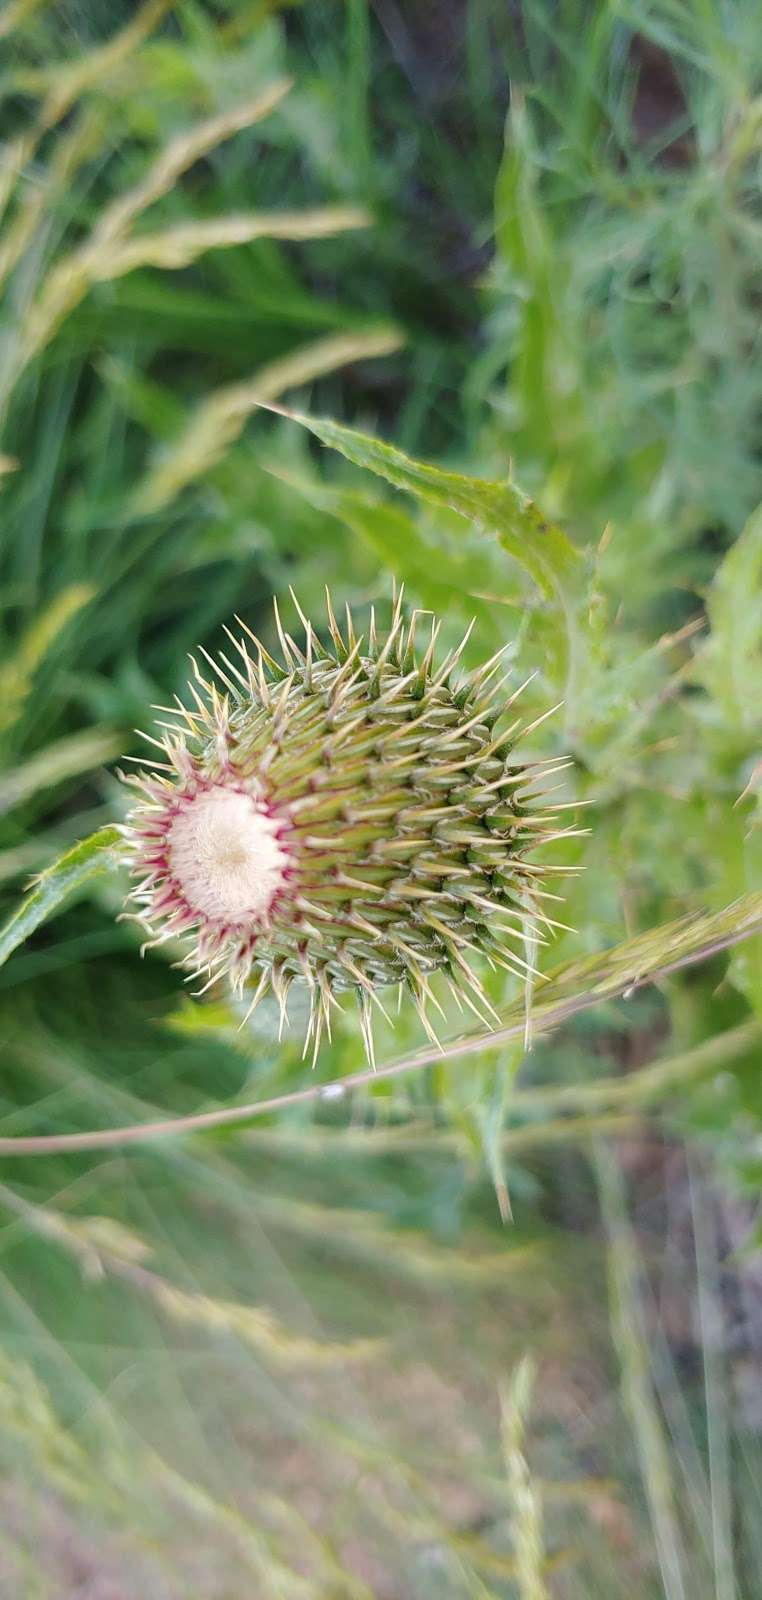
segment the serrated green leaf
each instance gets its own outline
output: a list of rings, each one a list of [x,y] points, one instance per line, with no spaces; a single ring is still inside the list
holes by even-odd
[[[369,495],[326,485],[277,467],[268,467],[268,471],[312,505],[331,514],[371,547],[385,567],[400,580],[410,584],[426,605],[439,613],[451,613],[456,609],[467,621],[476,616],[482,638],[500,634],[495,624],[495,603],[479,594],[479,585],[488,590],[493,574],[487,559],[480,564],[472,559],[473,545],[454,552],[425,539],[413,514],[404,507],[373,498]]]
[[[106,872],[114,865],[113,852],[121,837],[117,826],[106,826],[76,845],[39,876],[33,888],[0,932],[0,966],[39,927],[50,918],[69,896],[94,878]]]
[[[560,527],[544,518],[536,504],[510,479],[502,481],[475,478],[410,458],[396,447],[327,419],[317,419],[282,408],[272,408],[303,426],[328,447],[336,450],[352,463],[376,474],[395,486],[431,504],[447,507],[495,535],[505,550],[529,573],[546,598],[561,599],[579,588],[583,558]]]

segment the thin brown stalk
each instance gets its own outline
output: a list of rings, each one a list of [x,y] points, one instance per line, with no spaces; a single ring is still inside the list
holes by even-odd
[[[429,1046],[376,1069],[364,1069],[329,1084],[314,1084],[268,1099],[130,1126],[47,1135],[29,1135],[0,1138],[0,1155],[36,1155],[117,1148],[170,1136],[198,1133],[221,1127],[243,1125],[259,1117],[305,1103],[342,1097],[353,1088],[403,1076],[426,1066],[499,1046],[524,1034],[523,1006],[517,1008],[516,1019],[499,1028],[460,1038],[443,1047]],[[674,959],[646,967],[641,938],[593,960],[572,964],[548,980],[548,987],[555,990],[588,973],[590,988],[552,1002],[539,1002],[534,1015],[535,1033],[547,1032],[587,1008],[632,991],[634,984],[658,981],[667,974],[738,942],[760,930],[759,912],[745,917],[737,912],[733,930],[712,938],[713,931],[726,926],[733,907],[715,915],[699,919],[708,941],[690,945],[690,930],[696,939],[696,923],[679,923],[657,930],[659,951],[675,950]],[[756,1024],[746,1024],[741,1041],[745,1049],[757,1039]],[[720,1061],[728,1057],[728,1035],[723,1035],[716,1043]],[[730,1056],[739,1042],[737,1030],[731,1030]],[[636,972],[625,956],[640,955]]]

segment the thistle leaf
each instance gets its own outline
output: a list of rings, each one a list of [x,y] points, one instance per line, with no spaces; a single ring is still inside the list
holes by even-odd
[[[108,826],[99,830],[88,838],[78,843],[38,877],[33,888],[0,932],[0,966],[39,927],[51,917],[71,894],[114,867],[114,851],[121,838],[117,826]]]
[[[505,550],[528,572],[546,598],[562,600],[580,590],[584,559],[561,528],[545,518],[537,506],[512,480],[485,480],[450,471],[406,456],[400,449],[328,419],[318,419],[282,408],[271,407],[310,431],[316,438],[352,462],[426,502],[453,510],[496,536]]]

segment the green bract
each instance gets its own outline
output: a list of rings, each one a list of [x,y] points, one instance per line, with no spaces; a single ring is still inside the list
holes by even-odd
[[[277,622],[285,664],[277,664],[242,624],[250,643],[229,633],[237,658],[208,659],[224,690],[204,680],[197,668],[189,708],[179,703],[159,742],[167,759],[128,779],[141,793],[124,831],[137,884],[131,895],[154,944],[179,935],[192,938],[192,967],[212,980],[226,972],[239,994],[254,980],[252,1006],[270,989],[284,1010],[291,982],[303,979],[313,998],[307,1041],[316,1053],[340,991],[357,991],[368,1055],[372,1058],[371,1006],[389,984],[409,989],[429,1033],[428,1003],[438,1004],[430,986],[432,973],[444,972],[453,991],[483,1018],[491,1008],[471,960],[480,955],[520,975],[530,972],[520,952],[538,919],[539,865],[526,859],[540,842],[559,835],[552,816],[533,805],[533,785],[549,763],[518,763],[513,751],[524,728],[508,714],[524,684],[504,700],[499,655],[468,676],[458,676],[464,642],[436,666],[437,622],[422,653],[415,647],[420,615],[405,619],[399,597],[388,633],[380,637],[372,614],[367,640],[356,636],[350,611],[342,633],[327,602],[331,649],[322,647],[304,616],[305,644],[301,649]]]

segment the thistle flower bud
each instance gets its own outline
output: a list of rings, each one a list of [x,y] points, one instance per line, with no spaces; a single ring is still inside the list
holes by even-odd
[[[484,1020],[491,1007],[471,958],[481,956],[523,977],[531,970],[521,954],[528,924],[551,921],[538,909],[540,867],[525,858],[542,841],[555,836],[552,817],[533,808],[532,791],[541,764],[517,765],[512,752],[523,728],[507,714],[524,685],[501,701],[500,653],[474,673],[458,678],[458,664],[467,638],[437,666],[435,652],[440,625],[434,622],[423,654],[416,649],[419,613],[406,622],[399,595],[388,634],[379,636],[372,613],[367,643],[356,636],[350,611],[342,633],[328,598],[329,649],[322,646],[301,612],[306,644],[300,649],[276,618],[284,662],[278,664],[243,624],[241,638],[229,633],[236,656],[205,657],[221,687],[204,679],[195,662],[188,706],[178,700],[157,744],[164,758],[126,779],[141,795],[124,828],[130,867],[138,881],[130,896],[154,946],[179,935],[192,943],[188,963],[211,982],[226,973],[237,993],[253,988],[250,1011],[268,990],[278,999],[283,1017],[291,982],[303,979],[312,999],[306,1043],[315,1057],[340,993],[356,991],[368,1057],[373,1060],[371,1008],[387,985],[401,985],[410,992],[430,1036],[431,975],[442,971],[454,993]]]

